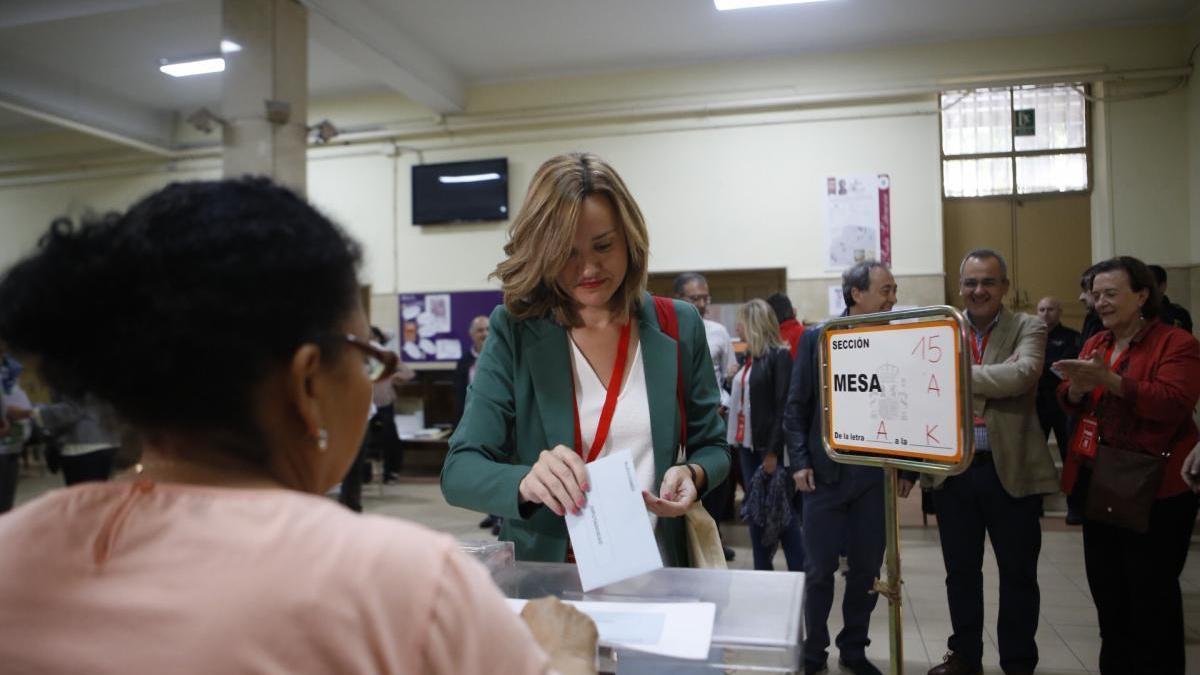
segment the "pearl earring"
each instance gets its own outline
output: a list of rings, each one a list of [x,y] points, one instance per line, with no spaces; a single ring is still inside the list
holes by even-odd
[[[316,437],[316,443],[319,451],[324,452],[328,450],[328,433],[326,429],[322,428],[318,430]]]

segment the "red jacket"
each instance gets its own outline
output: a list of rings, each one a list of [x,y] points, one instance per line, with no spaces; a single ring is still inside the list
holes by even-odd
[[[783,321],[780,325],[780,335],[783,340],[788,343],[793,361],[795,360],[799,344],[804,332],[804,325],[794,318]]]
[[[1062,382],[1057,391],[1060,403],[1067,412],[1079,416],[1094,411],[1098,419],[1101,443],[1153,453],[1169,450],[1170,454],[1157,495],[1159,499],[1183,493],[1188,489],[1180,474],[1182,463],[1200,436],[1192,417],[1193,411],[1200,396],[1200,343],[1188,332],[1165,324],[1156,319],[1148,323],[1130,342],[1127,358],[1123,358],[1117,372],[1122,376],[1121,397],[1105,393],[1093,410],[1093,395],[1088,395],[1078,404],[1071,404],[1068,398],[1069,379]],[[1090,359],[1097,350],[1104,356],[1113,342],[1113,332],[1105,329],[1087,340],[1080,352],[1080,359]],[[1064,492],[1070,493],[1074,485],[1083,457],[1072,451],[1066,458],[1061,479]]]

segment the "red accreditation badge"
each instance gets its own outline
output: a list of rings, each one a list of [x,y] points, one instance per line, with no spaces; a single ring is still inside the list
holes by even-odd
[[[1098,441],[1098,421],[1094,414],[1088,414],[1080,419],[1072,441],[1071,451],[1087,458],[1095,458]]]
[[[737,420],[735,440],[739,445],[744,441],[745,423],[745,415],[740,411],[737,416]]]

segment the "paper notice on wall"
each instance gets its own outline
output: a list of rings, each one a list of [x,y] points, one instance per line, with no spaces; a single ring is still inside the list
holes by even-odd
[[[828,286],[828,316],[833,317],[840,316],[846,309],[843,290],[841,285]]]
[[[449,294],[431,294],[425,296],[425,314],[429,317],[427,325],[436,333],[446,333],[451,331],[451,306]]]
[[[878,260],[891,265],[890,179],[887,174],[832,176],[825,178],[824,195],[827,248],[826,268],[831,271],[839,271],[865,260]]]
[[[462,358],[462,346],[457,338],[451,338],[447,339],[440,339],[436,340],[436,354],[435,358],[440,361],[456,361]]]

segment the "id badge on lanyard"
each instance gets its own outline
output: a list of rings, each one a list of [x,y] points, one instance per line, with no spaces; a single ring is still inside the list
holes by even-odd
[[[1071,442],[1071,451],[1091,460],[1095,458],[1099,441],[1099,423],[1095,411],[1104,395],[1102,389],[1098,388],[1089,395],[1092,400],[1093,412],[1089,412],[1080,419]],[[1109,347],[1104,359],[1106,364],[1115,369],[1128,355],[1128,347],[1121,355],[1116,364],[1112,363],[1112,356],[1115,346]]]
[[[748,395],[747,390],[747,379],[752,363],[753,357],[748,357],[741,379],[741,404],[737,415],[736,426],[735,442],[740,445],[743,443],[745,436],[745,411],[747,404]]]

